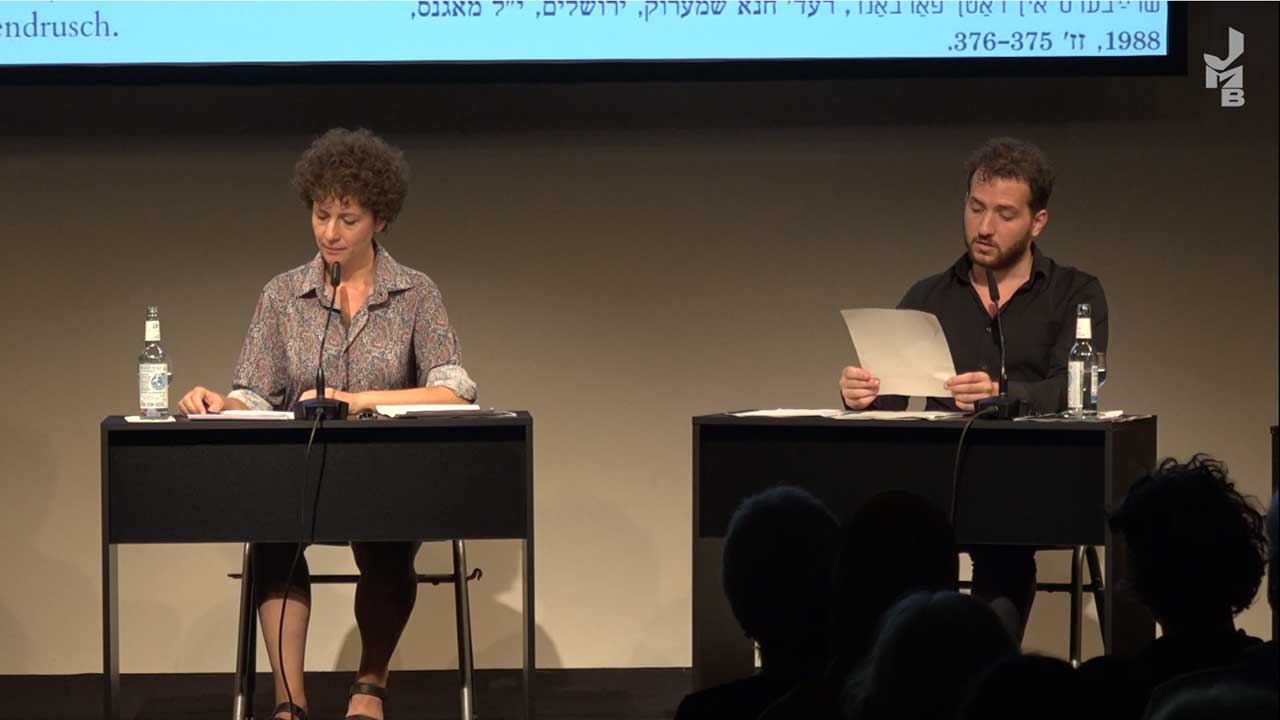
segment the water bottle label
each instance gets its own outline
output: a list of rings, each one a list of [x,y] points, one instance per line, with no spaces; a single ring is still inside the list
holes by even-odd
[[[144,363],[139,365],[139,381],[140,409],[168,409],[168,367],[166,363]]]
[[[1073,361],[1068,363],[1068,408],[1074,410],[1083,408],[1083,386],[1084,363],[1080,361]]]
[[[158,320],[149,320],[145,322],[145,342],[161,342],[160,328],[160,324]]]
[[[1076,339],[1091,339],[1091,318],[1077,318],[1076,325]]]

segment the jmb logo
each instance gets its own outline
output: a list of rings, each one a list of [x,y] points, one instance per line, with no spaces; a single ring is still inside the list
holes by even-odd
[[[1229,67],[1242,56],[1244,49],[1244,34],[1229,27],[1229,53],[1225,59],[1206,53],[1203,56],[1205,63],[1205,89],[1221,88],[1221,99],[1220,103],[1222,107],[1241,107],[1245,105],[1244,82],[1244,64],[1233,67]]]

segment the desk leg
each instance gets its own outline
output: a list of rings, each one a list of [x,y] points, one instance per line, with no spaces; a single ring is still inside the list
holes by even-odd
[[[754,646],[737,624],[722,590],[720,579],[720,568],[723,540],[718,538],[695,538],[693,542],[692,573],[692,643],[693,689],[698,690],[749,676],[754,672]]]
[[[536,625],[534,599],[534,545],[531,537],[522,541],[524,558],[523,577],[524,592],[523,605],[523,627],[522,631],[523,649],[523,720],[533,720],[534,714],[532,696],[532,686],[536,669]]]
[[[118,720],[120,716],[119,709],[118,611],[117,574],[117,549],[114,544],[104,543],[102,547],[103,639],[103,707],[105,720]]]

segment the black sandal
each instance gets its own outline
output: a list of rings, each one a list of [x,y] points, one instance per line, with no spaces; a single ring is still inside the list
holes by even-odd
[[[272,710],[271,715],[273,719],[279,714],[283,712],[289,712],[291,720],[308,720],[307,711],[303,708],[295,704],[286,701],[279,704]]]
[[[359,694],[371,695],[382,700],[385,706],[387,691],[385,687],[375,685],[368,683],[361,683],[357,682],[352,684],[349,690],[349,697]],[[360,714],[361,715],[349,715],[343,720],[378,720],[369,716]]]

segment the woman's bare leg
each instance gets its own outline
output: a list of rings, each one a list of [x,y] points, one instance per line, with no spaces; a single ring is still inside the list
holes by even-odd
[[[355,593],[355,615],[361,638],[362,650],[356,681],[386,687],[389,674],[389,662],[416,602],[417,585],[413,562],[420,543],[410,542],[384,542],[380,543],[352,543],[352,549],[361,574]],[[347,714],[361,714],[376,718],[383,718],[382,701],[374,696],[361,694],[352,696]]]
[[[260,624],[273,676],[275,700],[276,704],[286,702],[291,694],[293,704],[309,710],[304,687],[304,658],[311,603],[309,570],[304,556],[299,558],[285,603],[285,586],[297,545],[272,543],[268,544],[255,544],[253,562]],[[284,615],[284,633],[279,634],[282,610]],[[284,653],[283,668],[279,652],[282,644]],[[288,680],[288,694],[285,689],[284,678]],[[287,712],[276,717],[289,718]]]

